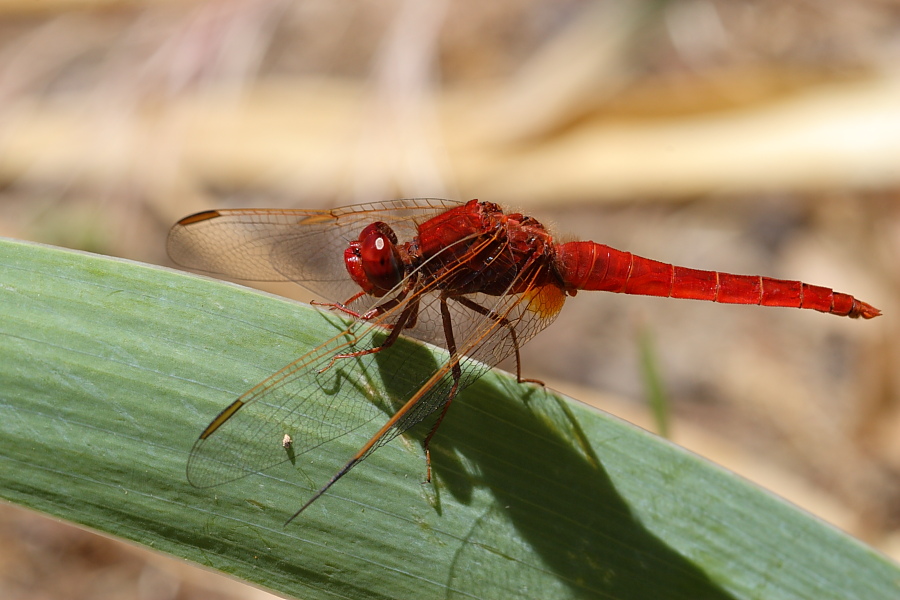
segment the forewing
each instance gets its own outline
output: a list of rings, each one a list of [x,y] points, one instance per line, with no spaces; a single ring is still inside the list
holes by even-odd
[[[342,302],[358,292],[359,288],[350,278],[344,265],[344,251],[366,225],[376,221],[386,222],[393,228],[401,243],[413,240],[419,224],[460,203],[454,201],[438,199],[403,199],[393,201],[358,205],[328,210],[256,209],[226,209],[204,212],[184,218],[171,229],[167,242],[168,253],[175,263],[191,269],[249,281],[293,281],[332,301]]]

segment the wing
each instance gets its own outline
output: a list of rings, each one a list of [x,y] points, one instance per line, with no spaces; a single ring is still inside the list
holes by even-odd
[[[344,301],[360,290],[347,274],[343,259],[344,250],[366,225],[376,221],[386,222],[393,228],[401,242],[412,240],[417,234],[417,225],[458,204],[454,201],[438,199],[405,199],[326,210],[253,209],[225,209],[202,212],[182,219],[170,231],[167,242],[167,250],[172,260],[183,267],[249,281],[293,281],[336,303]]]

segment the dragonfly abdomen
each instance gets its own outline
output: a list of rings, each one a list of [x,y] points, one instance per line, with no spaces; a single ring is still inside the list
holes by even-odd
[[[590,290],[654,296],[703,300],[724,303],[803,308],[854,318],[872,318],[881,314],[878,309],[847,294],[797,281],[783,280],[760,276],[739,275],[687,268],[645,258],[593,242],[571,242],[557,245],[557,269],[568,291]]]

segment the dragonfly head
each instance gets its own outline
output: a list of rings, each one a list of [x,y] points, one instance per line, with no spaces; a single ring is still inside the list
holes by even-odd
[[[397,237],[391,228],[384,222],[376,222],[364,227],[357,241],[352,241],[344,253],[345,266],[352,279],[368,294],[378,297],[385,295],[404,278],[404,264],[397,246]]]

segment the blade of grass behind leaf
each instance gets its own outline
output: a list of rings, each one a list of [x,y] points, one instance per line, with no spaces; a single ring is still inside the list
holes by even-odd
[[[670,406],[665,392],[663,380],[659,372],[659,364],[652,333],[643,322],[638,328],[638,346],[640,357],[640,363],[646,395],[656,426],[656,430],[659,435],[666,438],[670,438]]]

